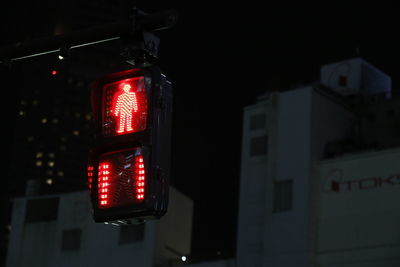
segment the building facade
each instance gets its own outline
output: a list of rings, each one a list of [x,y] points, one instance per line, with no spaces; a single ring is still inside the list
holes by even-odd
[[[160,221],[151,221],[144,223],[118,227],[118,226],[95,223],[92,218],[88,191],[76,192],[56,195],[38,196],[18,198],[14,202],[11,235],[6,266],[87,266],[171,266],[182,261],[182,256],[190,255],[193,205],[193,201],[171,187],[169,211]]]
[[[237,266],[266,266],[270,267],[309,266],[400,266],[400,215],[400,191],[399,178],[400,168],[397,163],[400,156],[398,123],[400,118],[399,101],[396,96],[391,97],[391,78],[361,59],[356,59],[323,66],[321,70],[321,81],[312,85],[288,91],[272,93],[259,98],[257,103],[244,109],[244,115],[237,251]]]

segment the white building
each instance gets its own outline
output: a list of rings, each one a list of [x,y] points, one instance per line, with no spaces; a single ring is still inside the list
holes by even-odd
[[[12,228],[7,260],[7,267],[28,266],[32,267],[61,266],[87,267],[114,266],[136,266],[140,267],[157,266],[169,266],[181,261],[181,256],[190,255],[193,201],[171,187],[169,211],[163,218],[157,221],[150,221],[143,224],[120,227],[109,225],[94,223],[91,214],[88,192],[81,192],[47,196],[27,197],[16,199],[13,206]]]
[[[237,250],[237,267],[252,267],[329,266],[373,267],[382,266],[389,267],[400,266],[400,149],[392,149],[400,144],[400,108],[396,99],[391,99],[391,78],[361,59],[356,59],[323,66],[321,70],[321,83],[293,90],[273,93],[259,98],[257,103],[244,109],[244,117]]]

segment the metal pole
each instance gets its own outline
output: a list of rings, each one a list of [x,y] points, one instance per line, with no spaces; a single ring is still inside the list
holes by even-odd
[[[66,34],[36,39],[21,43],[14,44],[0,48],[0,64],[7,64],[13,61],[38,56],[46,54],[59,52],[63,49],[71,49],[119,39],[123,36],[127,36],[131,35],[138,30],[157,31],[170,28],[175,25],[177,18],[177,12],[174,10],[169,10],[158,13],[140,16],[131,20],[121,21],[109,24],[98,26],[83,30]]]

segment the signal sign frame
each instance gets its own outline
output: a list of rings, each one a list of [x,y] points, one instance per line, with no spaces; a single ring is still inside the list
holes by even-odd
[[[92,102],[95,137],[95,144],[90,152],[89,161],[89,167],[91,171],[90,180],[91,196],[94,220],[98,222],[125,222],[131,220],[143,220],[159,218],[167,212],[168,200],[171,148],[172,104],[172,85],[162,73],[159,68],[154,66],[140,69],[131,69],[102,77],[92,83]],[[100,158],[106,153],[117,153],[130,150],[142,150],[146,168],[146,177],[145,196],[142,202],[112,207],[106,209],[99,207],[98,176]],[[102,134],[104,105],[104,87],[109,84],[130,79],[143,76],[147,99],[147,125],[144,130],[125,134],[108,136]]]

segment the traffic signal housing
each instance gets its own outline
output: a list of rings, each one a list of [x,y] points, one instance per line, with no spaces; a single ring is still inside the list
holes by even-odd
[[[93,82],[91,95],[94,126],[95,143],[90,152],[88,168],[88,180],[93,210],[93,214],[95,222],[110,222],[118,224],[124,224],[133,221],[140,221],[159,218],[167,212],[168,200],[171,148],[172,92],[172,85],[157,67],[152,67],[131,69],[124,71],[107,75]]]

